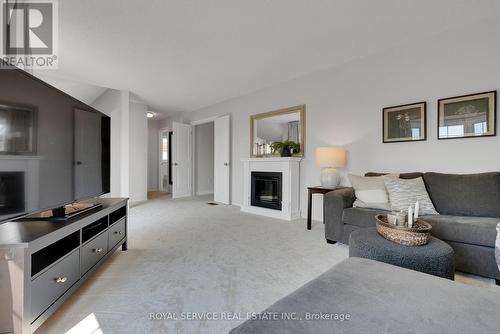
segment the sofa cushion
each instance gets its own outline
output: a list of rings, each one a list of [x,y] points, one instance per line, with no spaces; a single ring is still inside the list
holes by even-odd
[[[499,271],[500,271],[500,223],[499,223],[496,228],[497,232],[496,244],[495,253],[496,260]]]
[[[474,216],[481,217],[493,217],[500,218],[500,172],[462,175],[454,174],[424,173],[424,180],[430,196],[437,210],[440,214],[449,215]]]
[[[376,209],[362,208],[348,208],[343,210],[343,217],[342,219],[344,224],[346,224],[361,227],[374,227],[376,222],[375,218],[376,214],[387,213],[388,211]]]
[[[431,234],[436,237],[445,241],[451,241],[490,247],[495,247],[496,227],[500,220],[498,218],[484,217],[471,217],[444,215],[430,215],[428,216],[422,216],[421,219],[430,223],[432,226]]]

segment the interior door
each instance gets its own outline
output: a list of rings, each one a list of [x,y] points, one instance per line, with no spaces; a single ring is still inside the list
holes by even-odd
[[[228,115],[217,118],[214,122],[214,201],[225,204],[230,204],[230,122],[230,117]]]
[[[90,112],[85,110],[74,109],[74,124],[75,128],[74,133],[74,193],[75,199],[79,200],[88,198],[102,192],[102,177],[101,179],[102,149],[102,117],[94,112]]]
[[[173,198],[179,198],[192,196],[192,127],[191,125],[173,122],[172,153],[173,162],[172,167],[173,180],[172,195]]]

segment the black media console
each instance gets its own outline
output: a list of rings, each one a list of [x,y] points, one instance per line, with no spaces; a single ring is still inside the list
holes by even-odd
[[[102,206],[66,220],[22,220],[0,224],[0,293],[3,305],[0,309],[0,333],[32,333],[71,296],[86,279],[121,245],[123,251],[127,249],[127,211],[128,199],[108,199],[95,199]]]

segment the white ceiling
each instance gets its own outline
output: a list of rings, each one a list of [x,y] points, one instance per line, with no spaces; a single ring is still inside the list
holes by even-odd
[[[451,29],[473,24],[486,18],[500,15],[500,1],[496,0],[329,0],[146,0],[59,0],[59,69],[51,74],[78,82],[104,87],[129,90],[143,100],[154,110],[169,113],[194,110],[313,72],[332,67]]]
[[[52,75],[46,71],[41,71],[41,73],[36,73],[36,76],[55,87],[59,89],[81,101],[87,104],[93,103],[107,88],[73,81],[65,79]]]

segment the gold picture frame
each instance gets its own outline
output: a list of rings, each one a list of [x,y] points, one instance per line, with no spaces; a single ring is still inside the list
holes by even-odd
[[[264,157],[269,155],[257,154],[255,149],[256,141],[256,136],[257,122],[267,119],[271,119],[275,117],[297,113],[299,121],[298,134],[300,147],[300,152],[293,156],[300,157],[304,157],[305,147],[305,105],[299,105],[291,107],[280,109],[268,112],[261,113],[250,116],[250,157]]]

